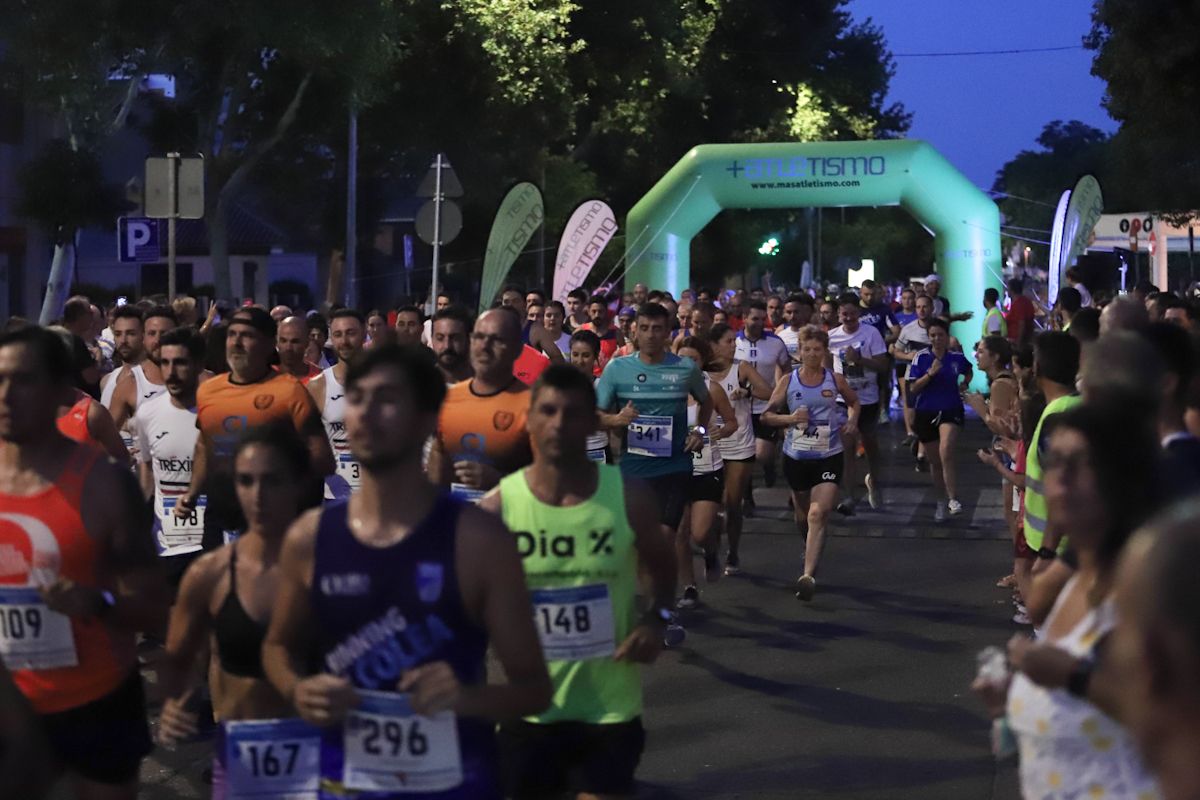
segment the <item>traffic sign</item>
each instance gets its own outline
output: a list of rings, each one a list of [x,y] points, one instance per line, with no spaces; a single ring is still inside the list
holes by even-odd
[[[463,219],[461,211],[456,203],[450,200],[446,200],[441,202],[440,235],[439,245],[444,245],[455,239],[461,230],[463,223]],[[418,211],[415,222],[415,228],[419,237],[428,244],[433,244],[435,236],[435,217],[437,204],[435,200],[428,200]]]
[[[186,155],[172,154],[172,156],[147,158],[145,164],[145,213],[147,217],[164,218],[200,219],[204,217],[204,158],[200,155]],[[174,162],[176,188],[172,192],[172,162]]]
[[[460,181],[446,157],[441,154],[440,159],[441,178],[440,190],[443,197],[455,198],[464,196],[464,191]],[[415,194],[419,197],[435,198],[438,188],[438,178],[439,160],[435,158],[434,162],[422,180]]]
[[[144,217],[120,217],[118,221],[118,258],[121,263],[143,263],[160,261],[161,255],[158,220]]]

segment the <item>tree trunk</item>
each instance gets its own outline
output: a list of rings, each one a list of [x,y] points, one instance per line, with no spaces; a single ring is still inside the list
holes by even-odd
[[[226,211],[226,204],[219,198],[211,207],[206,216],[206,224],[209,240],[209,249],[213,275],[215,299],[234,300],[231,280]]]
[[[73,231],[68,235],[62,236],[55,246],[48,283],[39,320],[40,325],[45,326],[61,318],[64,306],[74,277],[76,254],[76,235]]]

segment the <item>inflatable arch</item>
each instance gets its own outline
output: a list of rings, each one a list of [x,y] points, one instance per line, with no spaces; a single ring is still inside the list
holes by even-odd
[[[879,141],[700,145],[688,152],[628,213],[626,231],[627,285],[638,281],[676,293],[690,285],[690,240],[723,209],[740,209],[901,205],[934,236],[937,271],[945,277],[942,291],[954,311],[976,311],[976,319],[951,326],[968,354],[981,333],[982,292],[989,286],[1001,289],[1000,219],[997,205],[925,142],[916,140],[885,140]]]

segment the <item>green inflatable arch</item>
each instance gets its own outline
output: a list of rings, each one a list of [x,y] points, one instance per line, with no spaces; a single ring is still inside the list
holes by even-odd
[[[976,311],[976,319],[951,326],[968,354],[981,333],[982,293],[987,286],[1002,288],[998,207],[927,143],[915,140],[699,145],[687,153],[628,213],[626,230],[627,284],[639,282],[677,294],[690,283],[690,240],[722,210],[764,208],[902,206],[934,236],[937,270],[944,277],[943,291],[954,311]]]

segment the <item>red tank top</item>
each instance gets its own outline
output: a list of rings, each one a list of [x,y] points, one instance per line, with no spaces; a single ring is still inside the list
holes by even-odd
[[[84,395],[63,415],[58,418],[57,425],[60,432],[65,436],[79,443],[100,446],[93,437],[88,427],[88,413],[93,400],[90,396]]]
[[[85,481],[101,454],[94,447],[80,446],[73,451],[61,475],[49,486],[33,494],[21,496],[0,493],[0,613],[5,617],[0,629],[0,646],[18,687],[39,714],[59,712],[90,703],[114,691],[136,666],[134,633],[112,630],[101,621],[67,618],[44,607],[33,590],[61,577],[89,587],[111,587],[112,579],[100,573],[100,548],[86,529],[79,513]]]

